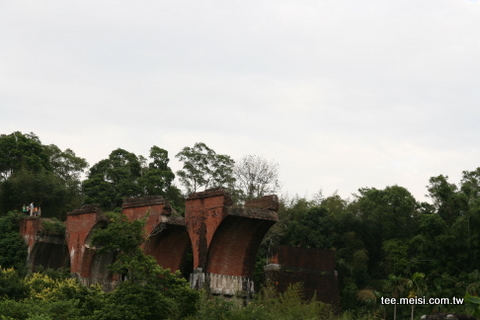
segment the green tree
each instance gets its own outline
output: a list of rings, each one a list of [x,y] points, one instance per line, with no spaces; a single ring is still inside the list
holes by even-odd
[[[142,320],[165,319],[174,319],[175,314],[173,307],[176,302],[164,295],[152,285],[147,283],[145,284],[132,283],[127,281],[120,284],[104,301],[101,308],[94,313],[93,319],[104,320]]]
[[[391,297],[397,299],[401,298],[404,292],[407,288],[408,283],[409,279],[405,278],[391,274],[390,274],[385,282],[384,289],[388,292],[390,292]],[[394,304],[394,318],[392,319],[396,320],[397,312],[397,304]]]
[[[359,232],[369,253],[369,269],[372,276],[381,278],[387,276],[389,272],[381,267],[385,252],[383,245],[384,241],[392,239],[404,239],[405,241],[415,235],[416,230],[418,213],[416,200],[405,188],[397,186],[390,186],[383,190],[379,190],[374,188],[363,188],[359,190],[360,194],[353,205],[360,224],[359,228]]]
[[[183,169],[176,172],[181,182],[186,189],[187,194],[193,193],[203,189],[222,187],[231,188],[235,180],[233,174],[234,161],[227,155],[218,154],[204,143],[195,143],[194,147],[184,147],[176,156],[183,164]]]
[[[124,197],[132,197],[141,195],[141,189],[138,183],[141,173],[141,167],[139,159],[135,154],[119,148],[111,152],[108,158],[100,161],[91,167],[89,171],[88,178],[83,183],[83,190],[85,194],[87,203],[100,203],[104,209],[112,209],[116,207],[121,207]]]
[[[82,197],[80,191],[80,176],[87,164],[83,158],[77,157],[73,151],[69,149],[63,151],[53,144],[48,146],[42,145],[38,137],[33,134],[23,134],[19,132],[15,132],[9,135],[0,135],[0,212],[18,209],[24,204],[28,204],[33,201],[36,206],[41,206],[43,216],[64,218],[67,211],[79,206],[82,202]]]
[[[51,171],[51,167],[49,161],[48,156],[44,151],[44,149],[38,137],[34,133],[26,134],[16,131],[9,135],[3,134],[0,135],[0,181],[4,181],[17,172],[22,169],[37,172],[44,170]]]
[[[448,182],[448,176],[439,175],[439,176],[430,178],[430,184],[428,187],[429,195],[432,200],[438,214],[450,225],[454,223],[457,217],[461,216],[466,211],[468,202],[467,198],[462,193],[458,192],[458,187],[454,184]]]
[[[23,299],[28,296],[28,288],[25,284],[23,280],[19,275],[17,271],[13,268],[4,268],[0,267],[0,301],[10,299],[18,301]]]
[[[286,240],[289,245],[311,248],[333,248],[338,239],[336,220],[329,213],[325,207],[311,207],[300,218],[289,223],[287,232],[286,233]]]
[[[142,168],[142,176],[139,181],[139,182],[143,189],[143,193],[149,195],[160,195],[165,196],[168,194],[175,176],[168,164],[169,163],[168,152],[164,149],[154,146],[150,150],[150,159],[153,160]]]
[[[409,291],[409,298],[412,298],[420,296],[426,291],[427,287],[425,280],[425,274],[419,272],[415,272],[412,276],[407,282],[407,287]],[[415,319],[414,318],[414,308],[415,304],[411,304],[411,320]]]
[[[168,269],[161,268],[153,257],[146,255],[140,247],[149,237],[144,231],[147,212],[144,219],[129,221],[124,214],[108,213],[110,223],[106,229],[96,229],[92,239],[92,244],[99,247],[99,254],[111,251],[118,253],[116,261],[108,268],[114,273],[126,275],[126,281],[117,288],[109,298],[107,304],[98,314],[98,319],[121,319],[127,314],[133,319],[150,319],[154,318],[163,319],[176,317],[181,318],[194,313],[196,309],[196,303],[198,299],[198,293],[190,288],[188,283],[181,275],[179,271],[173,273]],[[111,310],[113,305],[123,304],[120,312]]]
[[[0,218],[0,267],[7,268],[13,268],[21,269],[25,264],[27,256],[27,247],[19,232],[18,215],[10,211],[8,215]]]
[[[147,195],[161,195],[168,200],[173,202],[174,207],[179,208],[182,204],[182,199],[179,190],[171,184],[175,176],[168,164],[169,160],[167,151],[156,146],[153,146],[150,151],[150,163],[143,157],[127,151],[123,149],[117,149],[111,152],[108,158],[100,161],[91,167],[87,179],[83,181],[82,186],[83,191],[86,197],[85,203],[99,203],[105,210],[111,210],[121,207],[124,197],[135,197]]]

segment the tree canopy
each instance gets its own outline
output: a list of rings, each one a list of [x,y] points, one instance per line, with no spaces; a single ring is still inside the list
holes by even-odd
[[[84,200],[80,192],[81,175],[88,165],[85,159],[76,156],[72,150],[68,149],[64,151],[54,145],[43,145],[38,137],[34,133],[26,134],[17,131],[9,135],[0,134],[0,212],[4,213],[11,210],[19,210],[23,205],[33,202],[37,206],[42,207],[45,216],[63,218],[67,212],[81,205]]]
[[[228,155],[218,154],[204,143],[195,143],[194,147],[184,147],[176,156],[183,164],[183,170],[177,171],[177,175],[185,188],[188,194],[207,189],[219,187],[231,188],[235,180],[233,173],[234,160]]]
[[[150,160],[149,164],[146,159],[120,148],[111,152],[108,158],[100,161],[90,168],[87,179],[83,181],[82,186],[86,203],[99,203],[105,209],[110,210],[120,207],[125,197],[138,197],[146,195],[161,195],[173,202],[174,206],[181,207],[181,198],[179,190],[171,184],[176,176],[168,165],[169,160],[167,151],[154,145],[150,150]]]

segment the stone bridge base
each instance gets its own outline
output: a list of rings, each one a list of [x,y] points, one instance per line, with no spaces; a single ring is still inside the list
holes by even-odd
[[[190,281],[191,287],[200,290],[204,288],[208,290],[210,294],[228,298],[237,297],[245,299],[248,299],[252,297],[254,293],[254,282],[250,278],[243,276],[226,275],[210,273],[204,273],[201,268],[197,268],[190,276]]]

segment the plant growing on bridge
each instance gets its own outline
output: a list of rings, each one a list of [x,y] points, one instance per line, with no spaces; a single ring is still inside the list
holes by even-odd
[[[42,227],[41,234],[47,236],[56,236],[63,237],[65,236],[66,228],[65,224],[55,218],[51,218],[53,219],[46,219],[42,220]]]
[[[144,231],[147,213],[143,219],[129,221],[124,214],[110,212],[106,214],[109,219],[109,224],[106,229],[96,229],[92,239],[92,245],[99,247],[99,253],[110,251],[117,252],[117,260],[108,268],[115,273],[125,275],[125,279],[109,298],[106,305],[114,306],[120,303],[130,304],[122,307],[125,312],[134,315],[131,319],[150,319],[181,318],[195,312],[198,293],[190,288],[188,283],[181,275],[179,271],[173,273],[168,269],[164,269],[159,266],[154,258],[145,254],[141,247],[144,242],[148,240],[148,236]],[[105,314],[98,319],[130,319],[121,315],[126,313],[113,312],[111,308],[105,307],[99,314]]]

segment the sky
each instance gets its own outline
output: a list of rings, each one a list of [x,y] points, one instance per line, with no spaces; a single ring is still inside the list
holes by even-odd
[[[464,0],[365,0],[322,0],[138,1],[0,0],[0,134],[34,132],[44,144],[54,144],[63,149],[69,148],[92,165],[105,158],[115,149],[120,148],[146,157],[154,144],[168,151],[174,172],[182,167],[174,156],[184,147],[203,142],[218,153],[228,155],[237,160],[246,155],[257,155],[279,164],[282,195],[310,197],[322,190],[324,197],[336,193],[347,199],[364,187],[381,189],[394,185],[405,187],[420,201],[426,201],[428,178],[444,174],[454,183],[460,182],[462,171],[480,168],[480,2]]]

